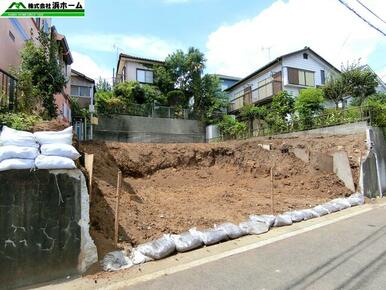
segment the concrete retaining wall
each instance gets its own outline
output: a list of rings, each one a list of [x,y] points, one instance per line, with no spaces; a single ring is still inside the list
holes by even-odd
[[[19,287],[65,277],[72,274],[84,272],[89,265],[97,261],[96,248],[89,234],[88,197],[86,183],[83,175],[80,170],[40,170],[33,172],[26,170],[13,170],[0,173],[0,289]]]
[[[365,133],[368,127],[366,121],[362,121],[364,122],[359,122],[355,123],[339,125],[315,129],[304,131],[295,132],[283,134],[274,135],[273,137],[276,138],[286,138],[302,136],[317,135],[348,135],[352,134]]]
[[[205,128],[198,121],[194,120],[169,119],[163,118],[154,118],[120,115],[115,115],[110,117],[100,117],[98,125],[94,127],[94,139],[132,143],[201,143],[205,142]]]

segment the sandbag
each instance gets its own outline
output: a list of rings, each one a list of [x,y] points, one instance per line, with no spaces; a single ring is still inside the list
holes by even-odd
[[[163,237],[153,241],[143,244],[139,245],[136,249],[142,254],[147,257],[150,257],[151,259],[158,260],[166,257],[173,253],[176,249],[175,244],[172,238],[168,235],[164,235]]]
[[[355,206],[360,205],[364,203],[364,195],[360,193],[355,193],[353,194],[349,197],[346,199],[350,204],[351,206]]]
[[[269,226],[267,227],[272,227],[274,224],[276,217],[272,215],[251,215],[250,214],[249,219],[256,222],[263,222],[267,224]]]
[[[328,202],[324,204],[321,205],[325,208],[331,213],[332,213],[336,212],[340,210],[340,208],[336,203]]]
[[[186,232],[179,235],[171,235],[171,237],[175,243],[176,249],[179,252],[184,252],[192,250],[200,247],[204,244],[203,243],[200,237],[192,235],[190,232]]]
[[[20,159],[34,159],[39,155],[39,151],[37,148],[33,147],[23,147],[12,145],[9,145],[5,146],[0,146],[0,161],[7,159],[15,159],[13,158]]]
[[[73,160],[77,159],[81,156],[77,150],[71,145],[65,144],[43,144],[40,149],[42,155],[51,156],[57,156],[69,158]]]
[[[292,222],[299,222],[304,220],[304,214],[300,211],[293,211],[284,213],[284,214],[290,215],[292,220]]]
[[[131,267],[133,264],[129,258],[127,257],[123,251],[114,251],[105,255],[102,261],[101,260],[101,265],[104,271],[116,271],[127,268]]]
[[[210,229],[199,231],[194,228],[189,230],[190,233],[194,236],[199,237],[206,246],[218,243],[222,241],[228,240],[228,237],[226,233],[223,229]]]
[[[316,206],[312,209],[320,215],[318,216],[323,216],[328,214],[330,213],[328,209],[323,206],[320,205]]]
[[[32,159],[17,159],[13,158],[15,159],[7,159],[0,162],[0,171],[13,170],[33,169],[35,166],[35,161]]]
[[[60,131],[44,131],[36,132],[33,134],[39,144],[43,145],[44,144],[66,144],[71,145],[72,143],[72,139],[73,135],[72,130],[72,126]]]
[[[351,207],[351,204],[344,198],[338,198],[331,200],[331,202],[337,204],[339,206],[340,210],[341,210]]]
[[[152,261],[155,260],[151,258],[144,255],[137,249],[133,249],[130,254],[129,258],[132,264],[136,265],[145,263],[146,262]]]
[[[77,167],[76,166],[73,160],[65,157],[55,156],[51,156],[39,155],[35,160],[35,166],[39,169],[74,169]]]
[[[0,136],[0,142],[2,146],[14,145],[15,146],[28,147],[39,148],[39,144],[37,143],[35,138],[33,134],[29,132],[16,130],[8,127],[4,125],[1,133]]]
[[[308,220],[314,218],[316,218],[320,216],[317,212],[311,209],[306,209],[299,211],[302,212],[303,216],[304,216],[304,220]]]
[[[275,221],[273,226],[275,227],[279,227],[283,226],[292,225],[292,219],[290,215],[286,214],[276,215]]]
[[[225,231],[229,239],[236,239],[244,235],[244,233],[239,226],[236,225],[232,223],[225,223],[215,226],[216,229],[221,229]]]
[[[239,225],[244,234],[255,235],[264,234],[262,233],[268,232],[269,228],[269,225],[265,222],[263,222],[248,220],[249,221],[241,222]]]

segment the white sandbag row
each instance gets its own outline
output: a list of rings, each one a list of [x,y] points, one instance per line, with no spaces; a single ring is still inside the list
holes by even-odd
[[[72,169],[77,168],[74,161],[80,157],[79,153],[72,145],[72,126],[61,131],[45,131],[32,133],[13,129],[4,125],[0,137],[0,171],[16,169]]]
[[[25,169],[33,169],[35,166],[35,159],[39,154],[39,145],[36,140],[33,134],[29,132],[15,130],[4,125],[0,135],[0,171],[4,171],[9,170],[16,169],[20,170]]]
[[[276,216],[270,215],[251,215],[248,220],[237,225],[232,223],[224,223],[219,225],[215,225],[213,229],[199,230],[193,228],[188,231],[178,235],[174,234],[168,234],[156,240],[139,245],[131,251],[130,255],[126,255],[124,251],[115,251],[107,254],[101,262],[102,267],[104,271],[115,271],[128,268],[134,265],[145,263],[150,261],[162,259],[176,252],[185,252],[202,247],[203,245],[208,246],[232,239],[235,239],[245,235],[258,235],[268,232],[271,227],[277,227],[290,225],[294,223],[318,217],[364,203],[364,194],[356,193],[347,198],[338,198],[310,209],[297,210],[284,213]]]

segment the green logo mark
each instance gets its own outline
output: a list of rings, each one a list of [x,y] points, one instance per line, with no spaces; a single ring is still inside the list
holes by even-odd
[[[17,9],[26,9],[26,6],[21,2],[13,2],[8,9],[13,9],[15,7]]]

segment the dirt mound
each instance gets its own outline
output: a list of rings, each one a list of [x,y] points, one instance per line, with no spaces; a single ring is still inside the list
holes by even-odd
[[[54,120],[47,121],[43,121],[38,123],[33,126],[32,131],[32,132],[43,131],[60,131],[70,126],[69,125],[69,124],[63,121],[56,119],[52,119]]]
[[[255,141],[214,144],[131,144],[100,142],[88,142],[82,144],[83,151],[95,154],[94,173],[94,182],[91,207],[91,220],[94,236],[100,240],[103,235],[103,246],[99,247],[100,252],[109,250],[108,243],[113,236],[115,189],[118,168],[122,170],[124,178],[120,207],[120,239],[132,245],[156,238],[165,233],[179,233],[193,227],[210,227],[214,224],[227,221],[236,223],[246,219],[249,214],[271,213],[270,198],[270,167],[275,164],[274,173],[275,212],[282,212],[292,209],[306,208],[349,193],[340,180],[333,174],[319,171],[304,163],[292,154],[279,149],[270,151],[262,150]]]

